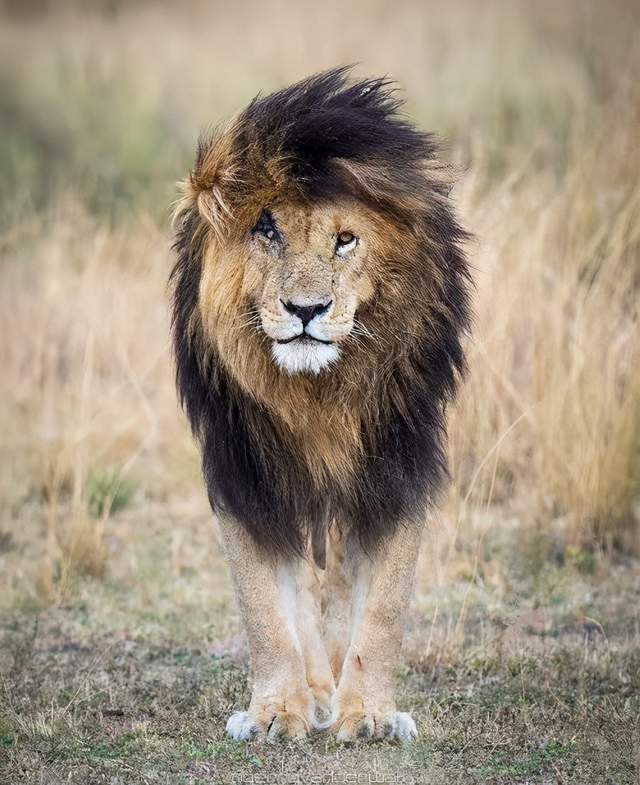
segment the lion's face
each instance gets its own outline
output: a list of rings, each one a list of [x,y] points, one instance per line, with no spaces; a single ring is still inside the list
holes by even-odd
[[[248,279],[256,282],[250,297],[259,317],[259,327],[271,340],[271,354],[278,366],[288,374],[309,373],[317,374],[340,357],[341,345],[354,330],[357,307],[373,294],[373,286],[368,261],[368,252],[375,236],[375,225],[367,212],[356,204],[345,202],[328,205],[277,204],[264,208],[250,232],[248,243]]]

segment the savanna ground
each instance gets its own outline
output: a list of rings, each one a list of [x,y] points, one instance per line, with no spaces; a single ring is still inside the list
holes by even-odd
[[[637,783],[640,779],[640,84],[640,8],[634,2],[437,2],[267,3],[15,2],[0,3],[0,457],[0,783],[432,782],[437,783]],[[175,400],[169,356],[166,280],[171,265],[169,216],[175,180],[188,170],[198,129],[231,113],[255,94],[332,65],[358,61],[357,74],[392,73],[408,97],[407,112],[450,142],[448,156],[461,175],[453,196],[476,239],[470,246],[477,283],[475,334],[468,346],[471,373],[450,422],[453,485],[425,540],[399,681],[400,708],[413,712],[422,735],[414,746],[340,746],[326,734],[279,747],[231,742],[224,737],[225,718],[248,699],[246,648],[199,475],[198,457]]]

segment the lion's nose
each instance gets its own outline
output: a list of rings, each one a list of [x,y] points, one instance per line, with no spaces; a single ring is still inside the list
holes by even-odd
[[[290,313],[300,318],[304,329],[311,320],[317,316],[324,314],[329,308],[332,302],[331,300],[326,303],[318,303],[310,305],[297,305],[290,301],[286,302],[282,301],[284,308]]]

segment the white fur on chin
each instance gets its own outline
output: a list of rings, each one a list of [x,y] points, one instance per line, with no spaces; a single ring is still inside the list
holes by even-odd
[[[305,372],[317,375],[322,370],[338,359],[340,352],[339,348],[333,344],[327,344],[316,342],[295,340],[289,343],[281,344],[274,341],[272,345],[272,356],[281,369],[292,375]]]

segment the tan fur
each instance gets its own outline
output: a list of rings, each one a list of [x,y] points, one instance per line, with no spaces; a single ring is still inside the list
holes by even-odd
[[[455,243],[464,235],[443,207],[450,172],[428,158],[431,145],[412,136],[418,154],[401,169],[381,155],[330,158],[325,179],[340,181],[342,196],[314,198],[279,147],[268,146],[250,112],[217,132],[201,149],[194,172],[185,184],[177,213],[189,228],[180,268],[184,272],[193,252],[201,266],[196,311],[188,311],[189,338],[201,348],[197,362],[202,373],[224,375],[224,383],[248,400],[260,460],[261,415],[268,413],[270,442],[280,448],[268,479],[276,476],[285,486],[281,499],[295,486],[286,470],[280,477],[279,455],[306,467],[304,487],[321,515],[330,488],[347,518],[352,500],[363,512],[364,527],[375,517],[357,496],[351,481],[378,458],[374,434],[389,433],[392,444],[404,444],[406,431],[378,428],[390,412],[420,435],[408,410],[416,400],[406,390],[428,388],[434,373],[442,373],[436,405],[444,404],[454,385],[447,362],[459,370],[462,364],[455,341],[445,345],[450,357],[425,363],[435,344],[424,339],[465,322],[466,299],[452,269],[461,263]],[[235,739],[297,737],[321,725],[318,712],[331,711],[329,725],[346,742],[360,736],[408,741],[417,735],[412,719],[395,708],[393,672],[401,648],[403,616],[409,599],[422,526],[417,521],[397,521],[408,514],[403,488],[394,525],[370,555],[364,551],[357,533],[330,520],[324,573],[304,559],[265,554],[239,522],[224,517],[220,525],[251,650],[252,696],[248,710],[233,715],[226,728]],[[294,349],[288,344],[302,336],[302,345],[329,363],[339,356],[339,373],[296,373]],[[287,333],[296,307],[308,309],[319,305],[328,309],[313,322],[323,335]],[[357,239],[347,258],[339,254],[337,239],[344,233]],[[261,225],[265,214],[283,242],[273,242]],[[324,553],[317,540],[325,530],[315,522],[314,553]],[[435,429],[442,424],[436,406],[430,413]],[[407,128],[395,125],[395,136],[406,141]],[[441,319],[443,308],[450,307],[456,318]],[[432,439],[433,456],[439,457],[439,439]],[[428,488],[427,470],[417,479]],[[424,164],[424,178],[411,177]],[[365,476],[377,483],[375,468]],[[206,392],[197,403],[206,410]],[[253,488],[266,485],[262,474]],[[366,83],[362,90],[381,89]],[[207,351],[216,361],[207,364]]]
[[[351,566],[354,591],[351,606],[351,625],[348,647],[342,664],[340,677],[333,703],[334,711],[333,728],[341,740],[348,741],[362,736],[375,738],[394,737],[404,742],[403,733],[411,734],[410,728],[404,725],[406,718],[395,710],[393,669],[399,658],[402,639],[402,623],[412,587],[415,565],[420,544],[422,525],[411,521],[398,531],[372,559],[356,543],[352,544]]]
[[[276,564],[266,564],[248,535],[230,520],[223,524],[227,549],[252,652],[253,693],[248,711],[230,722],[230,732],[238,739],[254,733],[270,738],[303,735],[319,722],[320,713],[332,710],[332,727],[344,741],[363,735],[409,740],[416,729],[409,717],[395,711],[392,674],[401,643],[400,625],[408,597],[419,538],[419,527],[413,524],[400,530],[370,559],[355,542],[346,542],[336,526],[329,539],[326,573],[320,578],[308,563],[292,567],[297,581],[295,620],[284,620]],[[286,281],[271,274],[267,263],[250,252],[245,234],[211,233],[203,261],[196,332],[201,331],[242,388],[276,414],[292,452],[306,463],[319,488],[328,480],[347,483],[361,449],[362,420],[373,421],[379,416],[372,391],[381,380],[361,363],[347,363],[337,382],[330,376],[321,390],[305,375],[289,376],[275,368],[264,334],[257,334],[248,303],[260,301],[262,321],[278,318],[277,303],[302,290],[312,299],[328,291],[337,304],[352,298],[364,304],[387,269],[376,265],[376,260],[414,252],[415,237],[354,202],[313,207],[293,201],[279,206],[278,219],[288,230],[289,252],[293,258]],[[369,261],[367,275],[359,275],[358,265],[342,275],[321,260],[331,257],[323,246],[328,235],[346,226],[364,238],[362,262]],[[221,198],[210,195],[204,200],[195,196],[207,221],[218,221],[225,209]],[[389,379],[389,393],[401,409],[402,396]],[[388,287],[398,286],[395,296],[400,303],[405,293],[399,281],[385,281]],[[412,314],[405,314],[404,329],[411,335]],[[370,351],[389,351],[384,344],[377,346],[373,335]],[[333,318],[339,328],[342,312],[337,308]],[[321,621],[319,609],[321,585],[324,614]],[[246,221],[255,222],[256,214],[249,214]],[[384,361],[376,366],[384,373]]]
[[[401,528],[373,558],[364,553],[355,539],[346,540],[335,532],[330,536],[327,570],[323,574],[308,561],[292,563],[265,560],[247,533],[231,519],[221,519],[224,548],[229,561],[251,651],[252,697],[247,712],[239,712],[229,721],[229,731],[241,726],[245,735],[234,734],[236,738],[266,738],[273,741],[283,736],[298,738],[321,724],[322,716],[331,713],[329,724],[340,740],[388,738],[407,741],[414,737],[415,727],[409,717],[395,710],[393,670],[400,652],[403,618],[411,591],[422,526],[414,521]],[[296,587],[293,595],[283,582],[282,575]],[[321,622],[320,602],[324,610]]]
[[[314,724],[314,696],[306,680],[304,659],[300,642],[291,634],[291,620],[276,563],[265,559],[245,530],[232,519],[222,518],[220,524],[225,553],[231,568],[234,585],[248,638],[251,656],[252,696],[244,726],[248,734],[245,738],[271,733],[273,739],[282,735],[294,737],[305,735]]]

